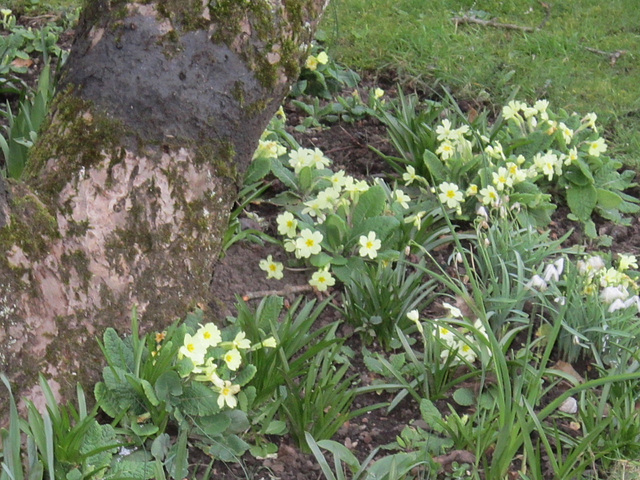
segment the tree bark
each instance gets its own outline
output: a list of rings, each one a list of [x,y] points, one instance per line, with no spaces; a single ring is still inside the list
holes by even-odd
[[[95,339],[109,325],[125,332],[129,325],[132,306],[137,305],[142,325],[149,329],[160,329],[196,305],[207,302],[209,282],[237,188],[261,134],[296,77],[326,0],[168,0],[129,2],[114,0],[90,0],[85,8],[50,117],[31,156],[23,181],[0,181],[0,345],[0,371],[7,371],[19,394],[37,399],[37,374],[43,372],[62,399],[72,397],[77,380],[90,385],[101,371],[101,355]],[[7,413],[6,395],[0,395],[0,413]]]

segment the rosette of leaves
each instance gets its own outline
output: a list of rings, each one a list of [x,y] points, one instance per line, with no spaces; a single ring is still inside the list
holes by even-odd
[[[179,433],[178,441],[171,448],[174,454],[158,454],[157,458],[170,462],[175,461],[175,455],[186,455],[186,436],[184,443],[180,439],[183,433],[197,440],[198,446],[208,453],[224,460],[231,460],[244,453],[249,447],[237,434],[247,428],[248,422],[245,412],[240,409],[222,410],[218,404],[218,393],[207,383],[193,380],[189,375],[193,366],[187,358],[178,361],[178,351],[183,344],[185,333],[195,331],[197,326],[203,322],[203,312],[199,310],[188,314],[184,322],[172,324],[163,334],[164,338],[150,335],[139,335],[136,313],[132,314],[132,335],[120,337],[115,330],[110,328],[105,331],[101,346],[108,364],[103,370],[103,380],[96,385],[94,391],[97,403],[106,414],[115,419],[120,426],[128,430],[140,445],[155,439],[157,452],[166,452],[167,448],[160,448],[156,442],[167,444],[165,433],[169,424],[177,426]],[[255,367],[248,365],[235,376],[234,383],[244,387],[255,374]],[[246,393],[241,391],[238,395],[240,406],[246,405]],[[223,331],[223,340],[233,339],[234,333],[230,331]]]

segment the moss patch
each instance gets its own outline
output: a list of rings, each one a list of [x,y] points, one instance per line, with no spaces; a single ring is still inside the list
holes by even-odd
[[[10,224],[0,229],[0,251],[7,252],[15,245],[22,249],[31,260],[43,259],[48,253],[51,240],[59,237],[57,222],[55,218],[36,196],[29,192],[16,186],[13,197],[10,201],[11,209]]]
[[[40,194],[53,199],[74,175],[101,162],[106,155],[111,159],[110,167],[122,160],[125,154],[124,141],[126,130],[121,122],[96,113],[92,103],[81,99],[74,95],[73,88],[69,87],[66,91],[60,93],[52,110],[54,114],[49,124],[43,129],[44,133],[32,151],[25,173],[25,182],[35,185]],[[45,169],[45,165],[52,158],[56,159],[56,167]]]

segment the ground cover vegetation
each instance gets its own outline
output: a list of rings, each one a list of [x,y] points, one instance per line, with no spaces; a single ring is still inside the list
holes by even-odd
[[[638,211],[633,170],[624,167],[598,115],[587,109],[574,114],[568,103],[509,95],[485,111],[467,109],[454,93],[436,99],[375,85],[364,88],[357,73],[337,64],[321,42],[313,46],[289,105],[275,116],[258,145],[225,238],[225,253],[246,242],[265,246],[257,266],[274,290],[238,299],[233,314],[217,319],[207,309],[188,312],[163,332],[141,332],[136,311],[132,312],[131,332],[105,331],[99,340],[105,357],[102,381],[88,394],[78,386],[77,401],[59,406],[43,377],[46,411],[29,404],[22,419],[13,400],[8,429],[3,429],[0,479],[45,478],[225,478],[220,462],[241,466],[230,474],[259,479],[278,472],[260,470],[288,445],[311,454],[317,469],[281,478],[373,479],[434,478],[522,479],[623,478],[636,472],[640,446],[638,328],[640,307],[637,254],[616,247],[614,238],[602,234],[603,223],[632,228]],[[337,166],[330,153],[303,142],[329,125],[373,122],[386,128],[389,148],[377,150],[382,174],[369,175],[357,168]],[[381,412],[392,418],[403,405],[416,413],[398,432],[364,451],[336,433],[352,421]],[[8,123],[4,139],[28,148],[38,127],[10,138],[13,123]],[[5,175],[17,177],[13,159],[27,156],[5,149]],[[24,93],[18,115],[31,116],[25,103],[39,98],[39,93]],[[580,233],[577,243],[571,230],[556,228],[567,218]],[[304,283],[291,288],[289,277],[302,276]],[[19,70],[9,76],[11,85],[20,85]],[[357,7],[354,0],[339,2],[337,8]],[[7,12],[8,31],[18,28]]]

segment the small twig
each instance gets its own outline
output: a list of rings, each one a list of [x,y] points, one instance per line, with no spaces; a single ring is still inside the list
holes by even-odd
[[[538,27],[531,27],[518,25],[514,24],[497,22],[492,20],[485,20],[472,16],[464,15],[460,17],[453,17],[452,19],[455,23],[457,28],[459,24],[470,24],[470,23],[498,28],[528,32],[533,32],[541,30],[545,26],[551,15],[551,5],[540,0],[540,5],[545,9],[546,13],[544,18]]]
[[[528,32],[533,32],[537,30],[536,28],[511,24],[496,22],[492,20],[483,20],[473,16],[465,15],[461,17],[453,17],[452,19],[456,25],[456,29],[459,24],[476,24],[484,26],[514,30],[518,30]]]
[[[584,47],[587,51],[601,55],[608,56],[610,61],[610,66],[614,66],[619,58],[627,52],[626,50],[617,50],[613,52],[609,52],[589,47]]]
[[[300,286],[287,286],[280,290],[266,290],[254,292],[250,292],[244,295],[242,298],[245,302],[252,299],[261,298],[272,295],[283,296],[294,293],[299,293],[310,292],[315,289],[310,285],[302,285]]]
[[[546,13],[544,18],[540,24],[537,28],[537,30],[541,30],[546,24],[550,17],[551,13],[551,5],[541,0],[539,0],[540,5],[545,9]]]

